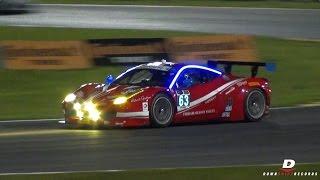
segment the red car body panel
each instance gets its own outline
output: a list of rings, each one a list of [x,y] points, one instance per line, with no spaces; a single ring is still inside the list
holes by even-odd
[[[226,121],[241,121],[245,119],[244,103],[246,96],[251,89],[259,89],[264,92],[266,99],[266,107],[265,114],[269,113],[271,90],[268,81],[264,78],[252,77],[244,78],[231,75],[223,75],[208,82],[195,85],[186,90],[190,92],[190,107],[182,109],[177,106],[178,102],[177,94],[178,90],[175,88],[168,88],[156,86],[144,87],[121,85],[111,85],[106,89],[104,89],[105,85],[100,83],[91,83],[83,85],[73,93],[78,97],[85,100],[91,98],[93,102],[97,104],[99,110],[105,114],[110,114],[102,117],[103,118],[95,123],[101,125],[127,127],[147,126],[150,125],[149,112],[154,97],[159,93],[165,93],[171,96],[176,108],[172,123],[200,122],[221,120]],[[68,113],[71,105],[67,102],[63,102],[63,108],[65,111],[65,118],[68,123],[73,124],[79,123],[80,119],[75,116]],[[112,98],[122,94],[128,94],[135,93],[133,97],[129,98],[126,103],[119,105],[113,105]]]

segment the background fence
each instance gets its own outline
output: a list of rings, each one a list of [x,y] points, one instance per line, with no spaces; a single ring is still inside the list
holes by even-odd
[[[106,66],[116,64],[133,64],[157,61],[164,59],[175,62],[191,62],[204,63],[208,60],[213,59],[219,60],[248,61],[253,61],[257,60],[256,52],[253,38],[249,36],[235,35],[216,35],[212,36],[199,36],[185,37],[163,38],[140,38],[118,39],[100,39],[81,41],[4,41],[0,42],[0,46],[2,50],[2,63],[4,68],[9,69],[79,69],[90,68],[96,66]]]

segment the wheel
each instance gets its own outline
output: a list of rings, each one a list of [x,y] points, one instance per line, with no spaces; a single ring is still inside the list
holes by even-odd
[[[266,99],[264,94],[261,90],[257,89],[254,89],[250,91],[246,97],[245,102],[245,115],[247,120],[250,121],[259,121],[263,117],[266,107]]]
[[[154,127],[165,127],[169,126],[172,122],[173,117],[174,113],[174,107],[173,103],[171,99],[168,95],[161,93],[157,95],[156,95],[152,103],[150,110],[150,117],[151,125]]]

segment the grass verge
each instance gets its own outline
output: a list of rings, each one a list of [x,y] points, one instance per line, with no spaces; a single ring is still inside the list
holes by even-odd
[[[14,175],[0,176],[0,179],[7,180],[25,180],[44,179],[48,180],[55,179],[63,180],[70,179],[84,180],[88,179],[95,180],[103,180],[107,179],[118,180],[150,180],[148,179],[159,180],[165,179],[168,180],[175,180],[179,179],[190,180],[196,180],[201,179],[201,180],[224,179],[235,179],[239,180],[250,179],[265,179],[269,180],[278,179],[287,179],[291,180],[302,179],[314,180],[319,179],[319,173],[320,164],[309,164],[299,165],[299,164],[295,166],[296,172],[317,172],[318,176],[263,176],[263,172],[278,172],[281,165],[275,166],[256,166],[238,167],[204,168],[164,169],[142,170],[133,170],[113,172],[97,172],[75,173],[50,174],[36,175]]]
[[[0,91],[0,119],[50,118],[62,117],[60,103],[66,94],[72,91],[83,83],[90,82],[102,82],[106,74],[112,74],[117,75],[124,67],[102,67],[92,69],[82,70],[48,71],[31,70],[27,71],[7,70],[0,70],[0,82],[1,86]],[[266,60],[276,60],[278,70],[274,73],[267,73],[262,70],[260,75],[269,78],[273,89],[272,100],[272,106],[288,106],[305,103],[320,102],[320,83],[319,79],[320,55],[318,52],[320,48],[320,42],[315,42],[288,40],[264,37],[256,37],[257,48],[261,59]],[[70,40],[76,39],[99,38],[140,37],[158,37],[181,36],[200,35],[195,33],[164,31],[117,30],[60,29],[58,28],[52,28],[0,27],[0,40],[17,39],[48,40],[61,40],[65,39]]]
[[[64,4],[97,4],[120,5],[150,5],[173,6],[189,6],[222,7],[247,7],[268,8],[284,8],[319,9],[320,7],[320,3],[315,0],[295,1],[268,0],[252,0],[248,1],[244,0],[35,0],[32,2],[39,3]]]

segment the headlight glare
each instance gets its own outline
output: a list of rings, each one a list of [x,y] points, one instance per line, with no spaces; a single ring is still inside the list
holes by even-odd
[[[77,110],[76,112],[76,116],[81,120],[83,119],[84,115],[84,114],[81,110]]]
[[[120,97],[119,97],[115,99],[114,98],[113,104],[117,105],[122,104],[126,102],[127,102],[127,97],[122,96]]]
[[[73,108],[77,111],[81,110],[81,104],[79,103],[75,103],[73,106]]]
[[[89,119],[93,120],[94,121],[98,121],[100,118],[100,112],[96,110],[94,111],[89,111]]]
[[[100,119],[100,115],[101,113],[97,110],[96,106],[93,102],[89,101],[90,102],[85,102],[84,104],[84,108],[88,113],[88,118],[94,121],[98,121]]]
[[[76,99],[76,95],[72,93],[71,93],[67,95],[64,100],[66,102],[72,102]]]
[[[92,111],[96,109],[96,107],[94,103],[90,101],[91,102],[85,102],[84,105],[85,110],[89,112]]]

